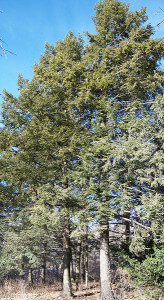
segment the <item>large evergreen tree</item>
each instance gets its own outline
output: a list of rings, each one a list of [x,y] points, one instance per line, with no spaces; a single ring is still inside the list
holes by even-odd
[[[97,212],[99,217],[100,231],[100,261],[101,299],[113,299],[111,287],[106,283],[110,281],[109,244],[108,219],[122,215],[132,213],[131,207],[139,202],[136,190],[137,186],[137,179],[133,174],[133,166],[129,165],[127,152],[127,163],[128,167],[125,169],[123,165],[126,158],[117,155],[116,146],[124,147],[123,141],[130,138],[130,131],[136,121],[150,106],[149,101],[153,101],[155,94],[160,92],[163,81],[162,73],[159,67],[159,62],[163,54],[163,40],[150,38],[153,33],[153,28],[149,25],[144,24],[147,19],[144,9],[134,12],[129,11],[129,6],[116,0],[106,0],[98,3],[95,7],[95,15],[93,18],[97,33],[95,34],[88,34],[89,42],[85,51],[84,61],[86,65],[86,77],[78,101],[78,105],[84,109],[87,120],[85,124],[91,131],[87,133],[91,144],[86,150],[82,160],[88,161],[88,168],[92,168],[90,173],[91,181],[92,186],[91,201],[91,206],[93,199],[97,202]],[[140,143],[142,150],[144,146]],[[134,156],[135,152],[131,155]]]
[[[161,235],[161,219],[163,188],[162,178],[163,174],[162,152],[163,148],[163,99],[160,95],[163,87],[163,74],[160,68],[160,62],[164,48],[162,39],[152,39],[153,28],[145,23],[147,19],[144,7],[139,11],[131,12],[128,5],[117,0],[105,0],[97,3],[95,7],[95,14],[93,18],[96,30],[95,34],[87,33],[89,41],[85,47],[80,37],[76,38],[70,31],[63,41],[58,41],[55,46],[46,44],[45,51],[41,56],[39,63],[34,65],[34,75],[31,81],[25,80],[19,74],[18,81],[18,87],[20,94],[18,99],[4,90],[3,119],[3,127],[0,133],[1,139],[0,145],[1,151],[1,189],[13,213],[18,210],[20,214],[26,211],[32,227],[32,231],[24,229],[24,233],[34,236],[36,231],[36,243],[38,248],[37,232],[39,227],[43,235],[45,244],[51,246],[48,242],[45,227],[45,212],[52,218],[54,210],[59,221],[58,225],[63,233],[63,293],[67,298],[72,294],[70,273],[71,255],[71,246],[75,233],[79,233],[73,244],[79,248],[74,252],[76,257],[76,282],[78,286],[79,279],[80,243],[85,240],[85,253],[88,248],[88,221],[93,227],[97,223],[99,232],[100,246],[100,266],[101,300],[114,299],[111,283],[111,274],[109,256],[112,247],[109,243],[109,220],[117,222],[123,220],[125,227],[125,244],[123,250],[130,251],[141,258],[141,247],[136,246],[138,239],[137,234],[131,244],[130,237],[130,224],[140,226],[157,236]],[[43,257],[33,252],[33,246],[29,255],[35,254],[38,259],[43,261],[46,255]],[[150,198],[157,202],[156,210],[152,207]],[[53,240],[53,235],[52,222],[49,233],[49,238]],[[86,274],[88,266],[87,254],[86,259]],[[72,228],[76,231],[69,235]],[[155,98],[158,93],[159,97]]]
[[[20,95],[18,99],[4,91],[4,109],[3,113],[5,129],[9,132],[11,143],[8,148],[11,165],[6,174],[12,183],[16,180],[20,183],[22,182],[22,190],[32,189],[37,192],[39,186],[47,184],[51,185],[51,196],[55,198],[55,204],[62,215],[63,223],[63,252],[64,256],[63,291],[64,295],[71,296],[70,266],[69,217],[73,203],[69,194],[70,184],[71,184],[70,171],[75,161],[76,148],[79,142],[79,122],[75,116],[73,102],[79,91],[79,86],[81,79],[81,68],[80,63],[83,46],[80,38],[76,39],[70,31],[63,41],[58,41],[55,47],[46,45],[45,55],[41,56],[39,64],[34,66],[34,75],[32,81],[26,81],[20,75],[18,79],[18,86],[20,90]],[[54,201],[51,202],[50,205],[54,205]]]

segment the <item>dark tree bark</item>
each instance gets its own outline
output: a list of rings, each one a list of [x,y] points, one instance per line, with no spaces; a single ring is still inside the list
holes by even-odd
[[[46,280],[46,265],[44,265],[46,264],[42,265],[41,270],[41,283],[44,284]]]
[[[124,221],[125,226],[125,230],[126,244],[127,250],[129,250],[130,236],[130,222],[127,220]],[[129,219],[130,221],[130,213],[128,213],[125,215],[125,219]]]

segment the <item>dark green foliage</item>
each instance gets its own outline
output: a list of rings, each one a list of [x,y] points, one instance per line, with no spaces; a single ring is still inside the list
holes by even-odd
[[[130,259],[128,260],[130,267],[129,265],[129,270],[131,275],[133,279],[139,283],[141,285],[160,285],[164,278],[164,251],[156,248],[154,252],[151,256],[146,256],[146,257],[142,262],[138,262],[138,260],[134,259]]]
[[[93,241],[95,232],[100,234],[108,244],[108,222],[110,222],[110,251],[116,250],[122,262],[124,255],[133,268],[132,277],[142,279],[147,269],[144,283],[148,284],[159,283],[163,276],[160,264],[163,253],[161,249],[164,182],[163,131],[163,110],[164,100],[162,95],[163,83],[163,73],[160,67],[160,61],[163,55],[164,47],[163,39],[152,39],[153,28],[145,23],[147,19],[145,7],[136,12],[129,11],[129,6],[117,0],[106,0],[96,3],[94,19],[96,34],[87,33],[89,41],[85,46],[80,36],[76,38],[70,31],[63,41],[59,40],[55,46],[47,44],[38,64],[34,64],[34,77],[29,81],[24,79],[22,75],[18,75],[18,88],[20,93],[18,99],[4,90],[4,99],[2,115],[4,127],[0,131],[1,195],[3,236],[1,246],[1,269],[4,277],[11,269],[19,271],[23,265],[29,268],[36,268],[42,265],[45,259],[50,262],[60,256],[62,246],[65,268],[69,278],[71,249],[78,265],[80,258],[75,246],[81,247],[85,239],[85,256],[87,251],[89,238]],[[76,281],[79,281],[79,270],[76,275]],[[103,248],[100,237],[100,248]],[[70,289],[67,295],[71,294],[71,285]],[[9,259],[6,264],[7,254]]]

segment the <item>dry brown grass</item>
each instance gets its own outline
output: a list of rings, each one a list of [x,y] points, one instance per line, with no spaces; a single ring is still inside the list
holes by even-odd
[[[9,280],[11,281],[5,281],[3,285],[0,288],[0,300],[32,300],[36,299],[41,300],[48,300],[57,299],[68,300],[68,298],[64,298],[62,297],[61,288],[61,284],[57,283],[53,285],[38,285],[30,286],[24,281],[18,280],[20,281],[13,281]],[[80,285],[79,291],[74,291],[73,295],[74,296],[69,299],[80,299],[82,300],[87,299],[98,300],[99,298],[100,293],[99,288],[99,284],[97,283],[91,283],[87,289],[84,285]]]
[[[26,282],[22,280],[17,281],[13,281],[5,281],[3,285],[0,288],[0,300],[56,300],[54,299],[63,300],[67,300],[70,298],[63,298],[61,291],[61,283],[57,283],[53,285],[39,285],[29,286]],[[138,300],[164,300],[162,296],[156,297],[158,298],[149,296],[145,291],[139,289],[123,290],[123,287],[121,287],[121,290],[119,286],[113,285],[113,290],[115,293],[115,300],[131,300],[129,299]],[[69,299],[90,300],[96,300],[100,299],[100,294],[99,283],[90,283],[87,289],[84,285],[80,285],[79,291],[73,291],[74,296]]]
[[[37,300],[35,299],[42,300],[52,300],[57,299],[68,300],[68,298],[64,298],[62,297],[61,288],[61,284],[57,283],[53,285],[38,285],[30,286],[24,281],[18,280],[20,281],[13,281],[9,280],[11,281],[5,281],[1,287],[0,288],[0,300]],[[98,284],[92,284],[86,290],[85,286],[81,285],[79,291],[74,292],[74,296],[69,299],[83,299],[81,300],[87,299],[98,300],[99,298],[99,288]]]
[[[54,284],[56,285],[37,285],[32,286],[26,285],[28,284],[23,281],[19,280],[20,281],[13,281],[9,280],[11,281],[5,281],[3,285],[0,288],[0,300],[37,300],[35,299],[42,300],[52,300],[57,299],[68,300],[68,298],[64,298],[62,297],[61,288],[61,284],[59,283]],[[74,291],[74,296],[69,299],[80,299],[82,300],[87,299],[98,300],[99,298],[99,289],[98,284],[92,284],[86,289],[85,287],[81,285],[79,291],[75,292]]]
[[[59,297],[61,293],[61,286],[60,284],[52,285],[39,285],[29,286],[24,280],[14,281],[9,280],[11,281],[5,281],[3,285],[1,286],[0,291],[0,299],[3,300],[32,300],[36,299],[40,300],[44,300],[59,299]]]

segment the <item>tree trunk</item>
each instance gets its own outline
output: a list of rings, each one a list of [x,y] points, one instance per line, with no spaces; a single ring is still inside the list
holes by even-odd
[[[108,221],[103,221],[105,222],[101,222],[102,228],[102,230],[100,234],[100,277],[101,295],[101,300],[113,300],[112,292],[111,287],[110,268],[109,249],[109,236]]]
[[[86,251],[85,256],[85,286],[88,287],[88,251]],[[88,250],[88,246],[87,249],[85,250]]]
[[[74,264],[72,254],[72,250],[70,247],[70,271],[71,281],[72,285],[73,285],[75,281],[75,277]]]
[[[81,253],[80,268],[80,275],[81,283],[83,284],[85,281],[85,254],[84,250],[85,252],[84,245],[84,238],[82,241]]]
[[[125,225],[125,235],[126,239],[127,249],[129,249],[130,237],[130,222],[127,220],[124,221]],[[125,218],[129,219],[130,221],[130,213],[127,213],[125,216]]]
[[[85,242],[85,286],[88,287],[88,228],[86,225],[86,229]]]
[[[44,284],[45,283],[46,271],[46,266],[44,265],[42,265],[41,270],[41,283]]]
[[[47,247],[47,243],[44,243],[43,247],[44,245],[44,251],[42,260],[41,275],[41,283],[44,284],[46,280],[46,257]]]
[[[76,292],[79,288],[80,272],[80,258],[81,246],[81,242],[79,237],[78,240],[78,241],[76,253],[76,280],[75,278],[76,286]]]
[[[70,297],[72,294],[71,280],[70,271],[70,263],[71,259],[70,254],[70,245],[69,228],[69,219],[68,217],[64,217],[63,228],[63,289],[62,287],[63,296],[68,297]]]
[[[72,288],[70,272],[71,258],[71,252],[70,237],[70,233],[69,214],[67,209],[67,213],[63,216],[63,283],[62,292],[64,297],[68,297],[68,298],[72,296]],[[62,169],[63,173],[63,177],[64,179],[66,172],[67,174],[67,163],[65,159],[63,162],[63,167]],[[62,187],[63,189],[67,189],[68,187],[68,178],[66,178],[63,180]],[[65,208],[68,209],[69,207],[68,202],[69,204],[69,198],[67,204],[67,199],[65,199],[66,203],[66,204]]]
[[[28,281],[29,285],[32,285],[33,283],[32,268],[29,268],[28,273]]]

